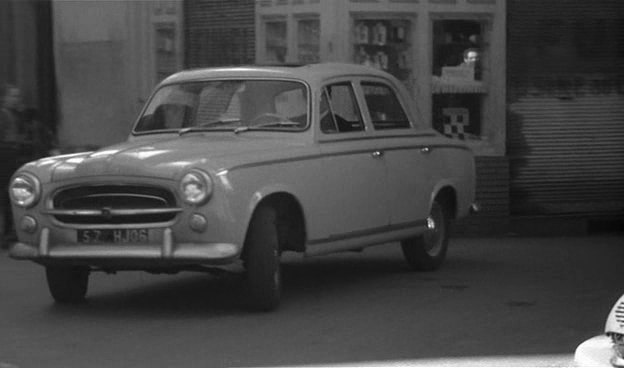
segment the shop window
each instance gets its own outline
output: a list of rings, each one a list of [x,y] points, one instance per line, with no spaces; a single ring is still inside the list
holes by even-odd
[[[325,133],[334,133],[360,131],[364,130],[364,126],[354,93],[352,86],[348,83],[341,83],[328,86],[324,90],[321,101],[320,107],[321,123],[321,130]]]
[[[411,72],[410,47],[410,30],[411,22],[403,19],[356,19],[354,23],[353,32],[353,38],[354,50],[353,59],[355,63],[366,65],[387,71],[399,79],[404,81],[408,80]]]
[[[362,87],[366,103],[372,120],[373,125],[376,130],[387,129],[391,129],[410,128],[410,123],[398,99],[393,90],[386,85],[378,83],[363,82]]]
[[[436,20],[434,24],[433,74],[444,78],[460,80],[480,80],[482,66],[481,61],[484,51],[482,41],[482,26],[481,22],[474,20]]]
[[[438,19],[433,22],[433,48],[432,107],[433,127],[442,133],[455,139],[478,140],[482,132],[483,108],[487,90],[487,63],[488,47],[485,21],[476,19]]]
[[[298,58],[299,62],[307,64],[310,63],[318,63],[320,60],[320,23],[319,19],[300,19],[297,24],[297,36]]]
[[[265,21],[265,58],[268,63],[285,63],[287,54],[287,21]]]
[[[435,94],[433,97],[433,114],[434,128],[445,135],[451,138],[463,140],[468,139],[475,139],[481,135],[481,109],[482,97],[478,94]]]

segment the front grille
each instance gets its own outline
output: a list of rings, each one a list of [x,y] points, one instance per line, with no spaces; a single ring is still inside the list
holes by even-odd
[[[59,191],[52,200],[52,209],[48,212],[61,222],[71,224],[122,224],[155,223],[171,221],[181,210],[176,206],[175,197],[169,190],[160,187],[129,185],[94,185],[69,188]]]

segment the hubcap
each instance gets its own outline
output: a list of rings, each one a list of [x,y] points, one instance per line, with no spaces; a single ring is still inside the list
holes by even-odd
[[[424,235],[425,250],[430,256],[435,256],[441,251],[442,247],[440,223],[436,219],[435,217],[437,214],[433,212],[427,219],[427,230]]]
[[[427,227],[428,231],[435,231],[436,229],[436,223],[434,219],[430,216],[427,219]]]

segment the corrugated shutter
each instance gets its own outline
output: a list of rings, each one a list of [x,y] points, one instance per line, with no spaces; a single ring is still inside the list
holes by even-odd
[[[624,95],[612,94],[580,97],[565,101],[555,97],[524,97],[510,105],[509,125],[514,127],[510,130],[508,143],[511,167],[511,212],[517,214],[611,213],[624,211]]]
[[[624,60],[624,0],[571,0],[563,2],[556,0],[510,0],[508,8],[508,92],[507,145],[510,162],[510,208],[512,215],[577,214],[624,214],[624,76],[620,68]]]
[[[184,4],[185,20],[185,63],[187,68],[248,64],[253,64],[255,60],[255,1],[245,0],[186,0]]]

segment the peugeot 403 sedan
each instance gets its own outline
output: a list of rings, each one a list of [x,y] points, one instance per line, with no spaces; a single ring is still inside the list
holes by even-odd
[[[467,215],[474,207],[475,171],[473,154],[461,141],[446,138],[424,124],[402,84],[391,75],[373,68],[346,64],[317,64],[304,66],[215,68],[184,71],[171,76],[158,85],[135,123],[127,141],[95,151],[50,157],[26,164],[15,173],[9,187],[18,240],[10,249],[11,258],[34,261],[45,267],[50,294],[58,303],[75,303],[85,299],[90,272],[137,270],[159,273],[236,268],[244,273],[246,295],[250,308],[269,311],[279,306],[281,287],[280,256],[288,250],[310,256],[364,248],[376,244],[399,242],[408,265],[417,270],[436,270],[443,262],[447,253],[450,221]]]

